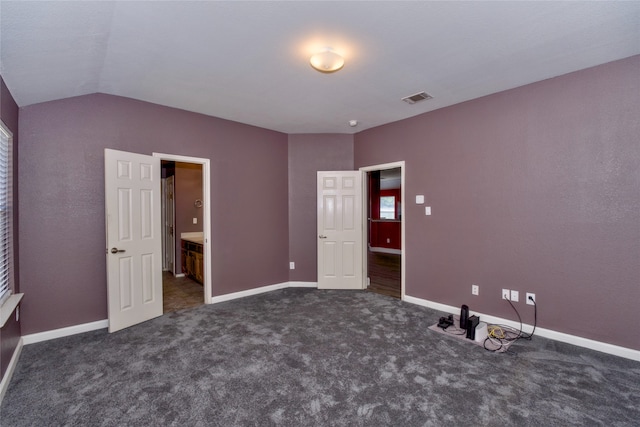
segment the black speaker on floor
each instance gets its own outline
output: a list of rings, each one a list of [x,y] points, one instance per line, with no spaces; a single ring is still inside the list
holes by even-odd
[[[466,336],[467,339],[475,340],[475,330],[479,323],[479,317],[475,316],[470,316],[467,321]]]
[[[462,305],[460,314],[459,325],[460,329],[466,330],[469,314],[469,310],[467,305]]]

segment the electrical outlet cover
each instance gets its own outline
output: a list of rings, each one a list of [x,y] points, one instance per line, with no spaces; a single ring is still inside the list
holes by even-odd
[[[511,301],[516,302],[520,301],[519,300],[519,291],[515,290],[511,290],[511,294],[510,297]]]
[[[502,299],[510,300],[510,291],[507,289],[502,289]]]
[[[526,304],[531,305],[535,305],[534,302],[535,300],[536,302],[536,297],[534,293],[526,293]],[[534,301],[532,301],[531,302],[530,297],[532,297]]]
[[[479,295],[479,286],[477,285],[472,285],[472,295]]]

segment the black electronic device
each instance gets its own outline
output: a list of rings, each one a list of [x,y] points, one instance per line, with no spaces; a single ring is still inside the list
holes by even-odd
[[[460,329],[466,330],[469,314],[469,310],[467,305],[463,305],[461,306],[460,319],[460,324],[459,322]]]
[[[466,332],[467,330],[466,337],[468,339],[475,340],[475,330],[479,323],[479,317],[474,315],[468,318],[467,323]]]
[[[453,317],[454,316],[450,315],[447,317],[441,317],[437,326],[443,329],[445,329],[453,325]]]

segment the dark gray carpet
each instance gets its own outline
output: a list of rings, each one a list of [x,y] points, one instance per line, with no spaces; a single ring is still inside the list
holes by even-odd
[[[631,426],[640,424],[640,363],[540,338],[514,343],[507,354],[489,353],[479,346],[427,330],[443,313],[372,293],[352,291],[322,291],[311,289],[287,289],[233,301],[179,311],[114,334],[102,330],[26,346],[0,410],[1,426],[170,426],[450,426],[457,425],[488,426],[558,426],[581,425]]]

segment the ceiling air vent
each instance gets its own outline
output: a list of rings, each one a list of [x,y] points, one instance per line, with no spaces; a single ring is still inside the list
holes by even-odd
[[[433,97],[425,92],[421,92],[419,93],[402,98],[402,101],[406,102],[409,104],[414,104],[420,101],[431,99]]]

